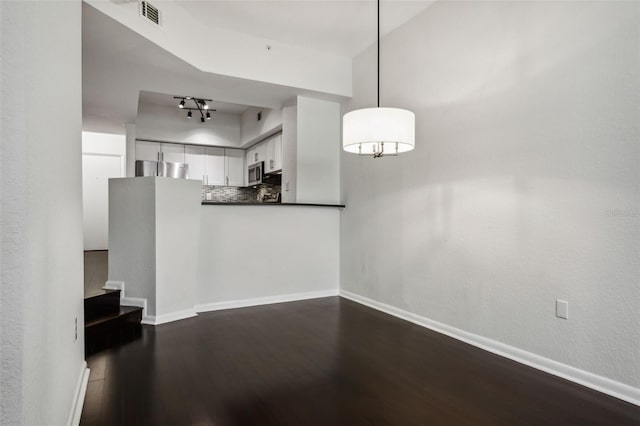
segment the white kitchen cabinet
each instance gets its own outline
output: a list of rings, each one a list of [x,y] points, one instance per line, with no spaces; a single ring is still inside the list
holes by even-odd
[[[159,153],[161,152],[160,147],[160,143],[143,141],[135,141],[135,160],[159,161]]]
[[[225,185],[226,180],[225,167],[225,148],[217,148],[207,147],[205,150],[205,176],[206,174],[205,183],[208,185]]]
[[[266,145],[264,142],[260,142],[247,150],[247,166],[254,164],[261,161],[265,161],[266,157]]]
[[[167,144],[163,143],[161,146],[161,161],[172,162],[185,163],[185,146],[181,144]]]
[[[188,178],[194,180],[200,180],[202,184],[206,184],[205,157],[205,147],[199,146],[195,146],[185,145],[185,163],[189,164]]]
[[[264,167],[266,173],[270,173],[282,170],[282,135],[278,134],[268,139],[264,142],[265,146],[265,163]]]
[[[245,154],[244,150],[236,149],[225,149],[225,175],[226,185],[231,186],[244,186],[245,166]]]

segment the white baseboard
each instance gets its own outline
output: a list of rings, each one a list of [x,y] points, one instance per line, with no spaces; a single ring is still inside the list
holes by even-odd
[[[633,404],[640,405],[640,389],[564,364],[500,342],[477,335],[383,303],[340,289],[340,296],[408,321],[504,357],[548,373],[582,385]]]
[[[156,316],[147,315],[143,316],[142,324],[157,325],[180,320],[197,316],[195,309],[191,308],[187,309],[170,313]]]
[[[120,290],[124,292],[124,288],[125,284],[123,281],[114,281],[108,280],[103,287],[103,289],[118,290]]]
[[[70,426],[79,426],[81,415],[86,393],[90,370],[87,367],[86,361],[83,361],[82,366],[74,395],[74,398],[67,424]]]
[[[196,312],[205,312],[254,306],[270,304],[296,301],[335,296],[339,295],[339,289],[331,289],[327,290],[281,295],[229,301],[204,304],[200,304],[195,307]]]

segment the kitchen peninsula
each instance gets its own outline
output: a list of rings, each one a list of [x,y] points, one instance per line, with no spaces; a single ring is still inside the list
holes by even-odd
[[[202,201],[200,181],[161,177],[111,178],[109,184],[109,286],[124,288],[123,303],[145,307],[143,323],[159,324],[193,316],[199,312],[334,295],[338,292],[339,270],[339,208],[345,206],[307,203],[218,203]]]

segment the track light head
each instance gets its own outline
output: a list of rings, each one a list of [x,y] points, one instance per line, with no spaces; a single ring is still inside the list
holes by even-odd
[[[209,109],[209,105],[205,102],[203,100],[203,109],[207,110]]]
[[[187,116],[187,118],[190,118],[188,119],[192,118],[192,111],[189,110]]]
[[[205,118],[203,115],[201,118],[201,123],[204,123],[205,122]]]
[[[185,105],[185,101],[186,100],[182,99],[179,104],[178,107],[182,109],[183,109]]]
[[[210,112],[207,112],[206,115],[206,119],[209,120],[211,119],[211,115]]]

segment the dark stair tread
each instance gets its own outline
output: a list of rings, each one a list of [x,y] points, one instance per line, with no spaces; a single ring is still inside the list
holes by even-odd
[[[121,291],[120,289],[111,289],[103,288],[98,291],[95,291],[85,295],[84,299],[85,301],[94,299],[110,294],[118,292],[122,292]]]
[[[120,306],[119,311],[120,312],[109,315],[101,317],[85,323],[85,329],[97,326],[98,325],[117,319],[131,315],[135,313],[142,312],[143,308],[142,307],[126,306]]]

